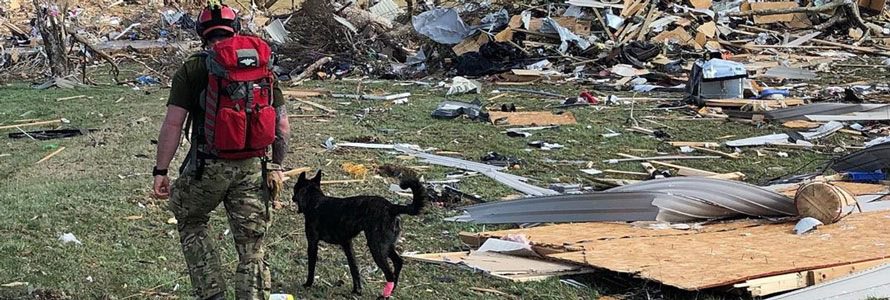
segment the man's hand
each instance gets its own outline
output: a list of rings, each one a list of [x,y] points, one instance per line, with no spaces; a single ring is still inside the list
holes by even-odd
[[[160,199],[168,199],[170,192],[170,181],[168,176],[159,175],[154,177],[153,190],[153,197]]]
[[[280,194],[283,189],[284,176],[281,170],[273,170],[268,173],[267,184],[270,190],[269,190],[272,202],[273,202],[273,208],[278,209],[282,208],[282,204],[280,201]]]

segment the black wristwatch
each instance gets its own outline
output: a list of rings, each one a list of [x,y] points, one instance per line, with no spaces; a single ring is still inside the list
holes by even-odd
[[[152,176],[167,176],[168,172],[168,170],[166,169],[161,170],[154,166],[152,172]]]

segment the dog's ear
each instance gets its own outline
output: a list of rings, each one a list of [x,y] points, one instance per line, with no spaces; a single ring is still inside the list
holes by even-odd
[[[306,172],[301,172],[301,173],[298,178],[297,183],[300,183],[306,181]]]
[[[320,185],[322,176],[322,171],[319,169],[316,174],[315,176],[312,180],[316,185]]]

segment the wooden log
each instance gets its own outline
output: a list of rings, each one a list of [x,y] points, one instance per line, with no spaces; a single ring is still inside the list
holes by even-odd
[[[795,197],[795,205],[801,217],[812,217],[818,220],[824,224],[831,224],[836,222],[845,216],[844,212],[846,208],[857,203],[854,196],[845,190],[829,183],[819,182],[814,182],[800,187]]]

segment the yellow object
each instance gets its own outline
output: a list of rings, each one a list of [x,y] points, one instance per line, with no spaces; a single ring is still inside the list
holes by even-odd
[[[221,0],[208,0],[208,2],[207,6],[211,8],[220,8],[222,5]]]
[[[271,294],[269,300],[293,300],[296,298],[292,295],[288,294]]]
[[[348,173],[352,176],[357,179],[364,179],[367,175],[369,173],[369,169],[365,166],[361,164],[344,163],[340,166],[344,171]]]

